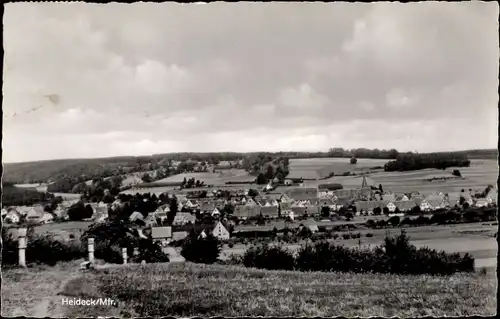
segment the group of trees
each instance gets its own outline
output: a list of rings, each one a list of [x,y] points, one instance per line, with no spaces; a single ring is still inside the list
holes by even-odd
[[[331,148],[327,153],[328,157],[363,158],[386,159],[395,159],[399,153],[396,149],[386,150],[372,149],[362,148],[347,150],[340,148]]]
[[[448,167],[466,167],[470,166],[470,160],[467,159],[466,155],[451,153],[435,153],[421,154],[408,153],[404,154],[399,154],[396,159],[385,164],[384,169],[386,171],[404,171],[426,169],[430,168],[441,169],[445,169]]]
[[[2,196],[2,206],[28,206],[33,205],[37,203],[45,203],[49,202],[54,199],[54,195],[50,193],[39,192],[33,189],[22,188],[16,187],[11,184],[7,183],[3,183]]]
[[[192,188],[196,188],[205,186],[205,184],[203,181],[197,180],[196,181],[194,177],[189,179],[184,178],[184,179],[181,185],[181,188],[188,188],[186,189]]]

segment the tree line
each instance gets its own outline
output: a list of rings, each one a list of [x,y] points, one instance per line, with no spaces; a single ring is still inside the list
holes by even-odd
[[[426,169],[432,168],[444,170],[449,167],[469,167],[471,162],[470,161],[465,154],[449,153],[430,153],[426,154],[407,153],[403,154],[399,154],[396,159],[385,164],[384,169],[386,171],[404,171]]]

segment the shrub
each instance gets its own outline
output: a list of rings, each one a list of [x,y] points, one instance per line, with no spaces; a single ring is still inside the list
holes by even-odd
[[[357,163],[357,159],[354,157],[353,156],[350,160],[350,164],[356,164]]]
[[[186,260],[196,263],[200,263],[211,264],[217,261],[221,250],[221,245],[217,238],[210,234],[205,238],[192,234],[187,237],[182,247],[181,254]]]
[[[232,242],[231,241],[228,245],[229,248],[233,248],[234,247],[234,243]]]
[[[460,170],[456,169],[454,169],[452,173],[454,176],[460,177],[462,176]]]
[[[293,270],[295,261],[293,254],[287,249],[280,245],[271,246],[266,244],[256,246],[252,246],[246,250],[243,256],[243,264],[247,267],[261,268],[263,269],[276,270],[280,269],[285,270]]]
[[[351,238],[351,234],[347,233],[343,234],[342,233],[342,238],[346,240],[347,240]]]
[[[26,261],[28,263],[32,263],[54,265],[60,261],[68,261],[76,259],[83,258],[87,255],[87,250],[82,248],[80,245],[73,242],[66,242],[55,239],[53,235],[49,234],[35,234],[33,229],[29,229],[27,236]],[[12,235],[8,233],[7,229],[2,228],[2,265],[14,265],[18,264],[18,242]]]
[[[392,216],[392,218],[391,216],[387,222],[389,224],[393,226],[398,226],[400,223],[400,217],[398,216]]]
[[[336,239],[340,236],[338,234],[334,234],[333,237],[333,239]]]
[[[366,233],[365,237],[366,236],[367,237],[371,237],[375,236],[371,233]]]
[[[332,244],[324,241],[303,245],[299,250],[295,258],[289,251],[279,246],[271,247],[267,245],[255,246],[248,249],[243,258],[243,264],[248,267],[252,267],[268,269],[295,269],[303,271],[331,271],[354,272],[369,272],[403,274],[423,274],[448,275],[457,272],[474,272],[474,259],[468,254],[462,257],[458,254],[447,254],[444,250],[440,252],[427,248],[418,249],[410,243],[406,234],[403,230],[400,235],[393,237],[386,237],[383,245],[375,248],[374,250],[349,248]]]

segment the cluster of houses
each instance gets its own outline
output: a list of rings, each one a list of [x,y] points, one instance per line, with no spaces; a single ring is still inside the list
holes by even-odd
[[[58,205],[55,210],[51,212],[47,212],[42,205],[26,206],[20,206],[6,207],[2,208],[1,214],[3,222],[9,224],[19,224],[22,220],[35,224],[43,224],[52,223],[57,220],[64,221],[69,220],[68,211],[71,206],[72,205],[79,201],[78,200],[66,201]],[[86,220],[100,222],[105,221],[108,217],[108,205],[101,202],[102,203],[94,203],[88,204],[92,207],[93,213],[92,217]]]

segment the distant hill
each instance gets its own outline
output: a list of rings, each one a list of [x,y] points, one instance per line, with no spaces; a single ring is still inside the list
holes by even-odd
[[[204,161],[216,163],[219,161],[232,161],[256,155],[264,155],[274,157],[301,158],[320,157],[336,157],[327,152],[262,152],[242,153],[222,152],[220,153],[176,153],[156,154],[149,156],[143,156],[135,157],[131,156],[87,159],[65,159],[18,163],[4,163],[3,180],[14,184],[37,183],[45,183],[57,180],[66,177],[72,177],[74,178],[84,176],[87,180],[117,175],[121,175],[133,172],[148,171],[165,164],[167,160],[181,161],[191,159],[197,161]],[[498,153],[498,149],[481,149],[479,150],[469,150],[454,152],[451,153],[464,154],[470,159],[497,159]],[[345,153],[347,154],[352,153],[352,150]]]

